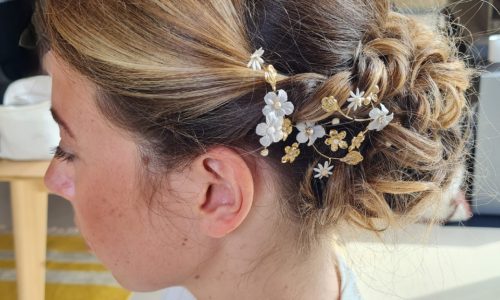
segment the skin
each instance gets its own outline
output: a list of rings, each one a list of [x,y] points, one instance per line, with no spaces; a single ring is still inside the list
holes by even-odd
[[[82,235],[96,255],[124,287],[136,291],[151,291],[175,285],[184,285],[199,299],[339,299],[339,280],[336,270],[335,256],[329,241],[316,246],[306,255],[298,255],[294,241],[297,234],[293,227],[282,220],[272,183],[263,179],[273,177],[271,172],[261,161],[250,161],[231,149],[224,147],[216,147],[195,158],[186,169],[167,174],[148,205],[143,177],[145,163],[138,150],[138,146],[130,134],[114,126],[99,113],[95,103],[95,88],[92,83],[49,52],[44,58],[44,65],[53,80],[52,93],[52,108],[60,124],[61,149],[74,158],[65,161],[59,158],[53,159],[45,177],[45,183],[50,190],[71,202],[75,212],[75,220]]]

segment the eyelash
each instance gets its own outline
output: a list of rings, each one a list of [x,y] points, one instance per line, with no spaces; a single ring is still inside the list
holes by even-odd
[[[58,160],[70,162],[74,161],[75,157],[76,156],[65,151],[59,146],[52,148],[52,152],[53,154],[55,159],[60,159]]]

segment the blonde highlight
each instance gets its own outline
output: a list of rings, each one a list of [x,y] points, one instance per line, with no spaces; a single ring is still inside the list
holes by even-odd
[[[39,9],[40,31],[47,39],[52,51],[96,84],[101,95],[96,101],[103,114],[119,126],[137,135],[163,164],[173,166],[213,145],[225,145],[254,153],[259,145],[254,129],[262,118],[262,99],[267,89],[263,73],[246,67],[250,55],[262,45],[267,51],[266,62],[274,65],[279,72],[278,87],[287,90],[297,108],[292,121],[320,120],[337,115],[320,110],[323,97],[335,96],[343,107],[350,91],[358,87],[366,91],[380,87],[379,99],[394,113],[394,121],[384,131],[370,133],[361,150],[366,158],[359,166],[336,165],[328,182],[319,193],[313,182],[313,169],[319,158],[312,153],[304,153],[310,157],[291,165],[280,165],[281,148],[274,149],[277,155],[266,158],[278,174],[286,174],[282,203],[286,217],[300,231],[300,243],[308,245],[343,221],[378,231],[374,219],[382,219],[388,224],[415,220],[422,210],[436,201],[450,183],[455,170],[463,165],[471,122],[469,105],[465,96],[474,72],[458,54],[453,39],[444,33],[391,10],[387,0],[321,0],[314,3],[298,0],[261,2],[253,1],[188,0],[179,2],[157,0],[137,3],[133,1],[78,1],[44,0]],[[344,128],[351,139],[360,129],[348,123]],[[366,110],[360,112],[360,118],[369,114]]]

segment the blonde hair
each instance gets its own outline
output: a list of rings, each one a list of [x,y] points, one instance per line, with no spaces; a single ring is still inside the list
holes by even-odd
[[[381,132],[370,132],[361,150],[365,158],[359,166],[337,164],[326,186],[316,186],[312,177],[312,169],[319,158],[307,150],[295,164],[280,165],[283,145],[279,145],[266,160],[282,178],[283,193],[282,202],[287,222],[299,228],[301,244],[309,244],[341,222],[346,221],[375,231],[380,229],[373,220],[382,220],[387,225],[416,220],[420,212],[439,200],[442,192],[450,183],[455,170],[464,163],[470,111],[464,93],[469,87],[472,72],[459,56],[451,38],[444,33],[390,10],[388,0],[305,0],[271,1],[218,0],[86,1],[44,0],[39,9],[39,29],[53,52],[97,85],[99,93],[97,104],[104,115],[117,125],[135,134],[144,152],[160,164],[171,168],[212,146],[221,144],[254,153],[260,145],[254,129],[262,120],[262,101],[267,89],[263,73],[245,67],[252,52],[262,46],[266,51],[264,57],[267,63],[273,64],[280,74],[278,87],[286,90],[297,109],[292,121],[324,119],[331,116],[322,111],[320,101],[325,96],[347,99],[350,91],[357,87],[367,90],[377,84],[380,88],[379,99],[394,115],[394,121]],[[355,124],[347,124],[348,139],[360,131]]]

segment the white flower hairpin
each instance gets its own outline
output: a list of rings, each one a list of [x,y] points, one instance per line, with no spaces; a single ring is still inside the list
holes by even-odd
[[[286,91],[276,89],[277,73],[272,65],[264,67],[266,82],[271,85],[272,91],[266,94],[264,98],[265,106],[262,111],[263,114],[266,118],[266,122],[258,124],[256,128],[256,133],[261,136],[260,143],[265,148],[261,151],[261,155],[267,156],[269,152],[267,148],[273,143],[276,143],[287,139],[288,135],[292,132],[293,128],[290,120],[284,117],[290,115],[294,112],[294,105],[289,101]],[[265,52],[260,48],[252,54],[250,61],[247,66],[255,70],[261,70],[261,66],[264,62],[261,57]]]
[[[260,142],[262,146],[267,147],[274,143],[279,142],[283,137],[282,127],[283,123],[281,119],[266,119],[266,123],[261,123],[256,127],[256,133],[261,136]]]
[[[297,124],[296,127],[299,131],[296,138],[299,143],[309,143],[306,145],[311,146],[315,143],[316,139],[324,137],[326,133],[324,128],[320,125],[316,125],[314,122],[310,122],[306,121],[307,122],[302,122]]]
[[[261,70],[264,63],[264,59],[263,61],[262,56],[264,53],[264,49],[263,51],[262,47],[257,50],[251,55],[250,60],[247,65],[247,67],[253,69],[254,71],[257,70]]]
[[[372,120],[369,124],[367,128],[369,130],[374,130],[379,131],[383,129],[385,127],[392,121],[393,117],[393,113],[392,112],[389,116],[389,112],[387,108],[382,104],[380,104],[381,108],[381,109],[377,108],[373,108],[370,112],[369,115]]]
[[[320,163],[318,163],[317,168],[314,168],[313,171],[317,173],[314,176],[314,178],[318,178],[321,179],[325,177],[326,178],[333,174],[332,173],[333,166],[328,165],[331,163],[329,161],[325,161],[323,165]]]
[[[363,97],[365,92],[364,91],[362,92],[359,91],[359,88],[357,88],[356,91],[356,93],[350,92],[351,97],[346,100],[351,103],[348,105],[348,109],[352,109],[355,111],[359,108],[357,107],[362,107],[364,102],[365,102],[365,98]]]
[[[247,67],[256,71],[264,69],[265,81],[272,86],[272,91],[266,94],[264,98],[265,105],[262,112],[267,122],[256,125],[256,134],[260,136],[260,143],[264,148],[260,154],[266,157],[269,153],[268,147],[275,143],[285,141],[292,132],[294,127],[298,130],[295,143],[284,148],[285,154],[282,158],[282,163],[293,163],[300,154],[300,144],[306,144],[312,146],[316,153],[327,160],[322,163],[320,161],[313,170],[315,173],[314,178],[318,179],[329,178],[333,173],[332,161],[337,160],[352,165],[356,165],[363,161],[363,157],[359,151],[365,139],[366,133],[371,130],[379,131],[386,127],[394,118],[394,113],[389,114],[389,110],[379,101],[378,95],[380,91],[378,86],[373,86],[367,91],[360,91],[359,87],[350,92],[350,97],[346,100],[349,104],[345,113],[342,109],[338,100],[333,96],[322,98],[321,105],[324,112],[337,115],[323,124],[317,124],[311,121],[300,122],[294,126],[288,117],[294,113],[294,104],[289,101],[286,91],[276,89],[277,73],[272,65],[265,66],[262,57],[264,50],[260,48],[251,55]],[[341,124],[341,118],[354,122],[370,122],[365,129],[352,137],[350,145],[345,140],[348,132],[331,129],[328,134],[325,128],[331,128]],[[324,144],[330,147],[331,152],[345,151],[343,157],[333,157],[322,152],[316,146],[317,140],[325,137]],[[369,118],[358,118],[349,115],[351,111],[355,112],[360,108],[370,106]],[[381,107],[375,107],[378,102]]]
[[[262,112],[267,118],[278,119],[290,114],[293,113],[294,107],[292,103],[288,101],[287,93],[283,90],[279,90],[277,93],[273,91],[266,94],[264,98],[266,105]]]

